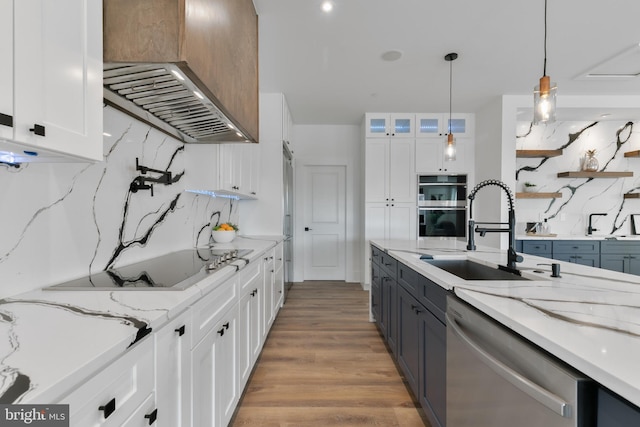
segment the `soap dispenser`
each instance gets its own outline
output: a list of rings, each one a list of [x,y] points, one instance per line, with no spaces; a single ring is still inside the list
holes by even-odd
[[[550,229],[549,224],[547,220],[547,218],[545,218],[543,223],[541,227],[541,234],[546,235],[550,234]]]

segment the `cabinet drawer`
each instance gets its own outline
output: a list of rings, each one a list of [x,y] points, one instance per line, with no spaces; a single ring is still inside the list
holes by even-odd
[[[155,421],[158,416],[158,412],[154,396],[152,393],[136,411],[132,414],[130,418],[123,423],[120,427],[137,427],[158,426],[160,423]]]
[[[576,240],[574,241],[553,241],[552,244],[553,253],[569,253],[573,254],[577,253],[586,254],[598,254],[600,251],[600,241],[592,241]]]
[[[283,245],[280,243],[275,247],[274,252],[274,267],[275,271],[278,271],[283,265]]]
[[[612,241],[606,240],[601,242],[600,242],[602,254],[640,254],[640,242],[624,241]]]
[[[380,264],[381,262],[381,255],[382,251],[377,248],[373,246],[371,246],[371,259],[372,263],[376,264]]]
[[[398,275],[397,280],[414,298],[418,299],[420,295],[419,286],[418,286],[420,278],[424,277],[412,269],[401,263],[398,263]]]
[[[232,278],[221,284],[215,290],[208,294],[193,306],[193,335],[192,348],[196,346],[219,320],[226,311],[230,307],[239,300],[237,290],[237,276]]]
[[[446,301],[447,291],[435,283],[421,276],[419,284],[420,297],[418,299],[426,308],[444,324],[446,324],[445,316],[446,310]]]
[[[538,255],[543,256],[550,257],[552,252],[552,241],[528,241],[524,240],[523,245],[522,252],[533,255]]]
[[[121,426],[145,401],[154,391],[154,368],[153,339],[147,338],[136,345],[118,359],[112,363],[60,401],[61,403],[70,405],[70,418],[72,427],[100,426]],[[98,409],[102,407],[108,407],[111,402],[112,413]]]
[[[397,270],[398,262],[392,257],[389,254],[382,252],[380,257],[381,263],[381,269],[386,270],[388,274],[391,278],[396,279],[397,277]],[[381,272],[382,275],[382,270]]]
[[[250,292],[253,290],[251,285],[260,277],[261,273],[261,267],[262,263],[258,261],[254,261],[247,266],[240,272],[238,280],[240,284],[240,295],[244,295],[246,292]]]
[[[442,322],[445,323],[446,299],[447,291],[435,283],[426,278],[412,269],[401,263],[398,263],[398,281],[409,293]]]

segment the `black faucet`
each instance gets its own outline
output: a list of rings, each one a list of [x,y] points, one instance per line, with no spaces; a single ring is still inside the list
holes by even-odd
[[[599,231],[597,229],[592,227],[592,217],[595,216],[605,216],[608,214],[606,213],[593,213],[589,215],[588,226],[587,231],[587,235],[593,235],[591,234],[595,231]]]
[[[468,197],[470,201],[468,229],[468,241],[467,250],[476,250],[474,233],[477,232],[482,236],[489,232],[509,233],[509,247],[507,253],[507,266],[498,266],[502,269],[517,274],[521,273],[516,267],[516,263],[523,260],[522,256],[517,254],[515,250],[515,223],[515,213],[513,196],[511,191],[507,185],[501,181],[492,179],[484,181],[475,186]],[[472,209],[473,201],[478,190],[489,185],[497,186],[503,189],[507,196],[509,204],[508,223],[488,222],[476,223],[473,219]],[[476,224],[491,225],[508,225],[508,228],[498,228],[477,227]]]

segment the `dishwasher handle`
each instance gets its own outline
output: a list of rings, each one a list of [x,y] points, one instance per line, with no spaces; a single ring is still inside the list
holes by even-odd
[[[567,418],[571,418],[571,406],[565,400],[540,386],[499,361],[476,343],[468,336],[464,333],[454,318],[446,313],[447,326],[452,328],[452,332],[480,357],[484,362],[488,366],[504,379],[520,390],[528,395],[560,416]]]

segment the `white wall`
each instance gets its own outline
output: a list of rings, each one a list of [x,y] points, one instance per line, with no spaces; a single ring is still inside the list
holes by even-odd
[[[504,148],[503,135],[514,135],[515,129],[509,133],[509,129],[503,126],[503,99],[498,97],[478,111],[476,114],[475,185],[487,179],[497,179],[503,181],[513,190],[513,174],[507,154],[509,150]],[[503,191],[498,186],[488,186],[479,190],[473,203],[473,217],[475,221],[494,222],[508,222],[507,199]],[[476,244],[498,248],[505,247],[508,239],[507,234],[489,233],[484,237],[475,234]]]
[[[522,130],[523,122],[532,120],[532,95],[504,95],[489,103],[476,113],[476,182],[499,176],[515,192],[520,189],[521,183],[516,183],[515,172],[524,162],[516,163],[515,152],[517,147],[516,134]],[[579,128],[576,117],[590,118],[590,122],[597,121],[600,113],[610,113],[632,117],[630,113],[640,111],[640,96],[589,96],[566,95],[557,97],[558,116],[566,114],[573,118],[574,123],[559,123],[555,125],[539,126],[532,138],[551,138],[544,144],[553,145],[559,143],[559,139],[567,138],[571,127]],[[541,208],[537,205],[532,207],[529,200],[525,205],[522,200],[516,203],[516,219],[519,224],[519,231],[523,231],[523,222],[535,220],[541,216],[557,213],[556,224],[552,224],[552,232],[567,232],[571,234],[579,234],[583,227],[586,215],[578,213],[583,209],[595,209],[594,205],[589,205],[583,196],[572,200],[573,208],[567,209],[563,218],[555,209]],[[620,205],[620,193],[616,206],[620,214],[614,218],[604,219],[598,218],[608,231],[613,231],[618,234],[627,234],[629,230],[628,221],[623,221],[633,208],[626,204]],[[616,138],[612,134],[612,128],[599,132],[595,139],[584,136],[583,143],[594,145],[609,144]],[[499,200],[493,199],[491,204],[480,208],[477,215],[474,202],[474,216],[478,220],[480,214],[484,215],[495,216]],[[574,169],[578,155],[574,152],[572,159],[556,160],[541,170],[548,174],[547,168],[559,168],[558,162],[568,162],[564,165]],[[618,180],[619,192],[626,191],[636,185],[633,180]],[[627,167],[631,170],[639,170],[630,160],[628,164],[612,164],[608,169]],[[504,197],[500,203],[501,219],[506,220],[507,209]],[[589,183],[592,187],[586,199],[599,193],[598,183]],[[549,189],[552,180],[548,175],[542,180]],[[486,237],[479,243],[497,245]],[[632,146],[637,143],[635,138],[630,138],[628,146]],[[506,248],[506,236],[503,236],[501,248]],[[481,190],[483,199],[488,190]],[[604,143],[596,138],[608,138]],[[555,183],[558,188],[567,184]],[[610,180],[608,184],[603,185],[616,185]],[[495,133],[500,127],[500,134]]]
[[[344,125],[294,125],[294,148],[296,183],[302,182],[301,177],[304,165],[345,165],[347,170],[346,185],[346,196],[347,200],[346,209],[347,226],[346,235],[347,242],[346,255],[346,280],[350,282],[360,282],[360,222],[362,218],[362,213],[360,207],[360,173],[361,167],[360,138],[360,126]],[[304,250],[303,195],[305,190],[299,185],[295,185],[295,212],[294,225],[295,231],[294,248],[295,254],[302,254]],[[294,267],[294,281],[301,281],[304,276],[304,257],[297,255]]]
[[[632,234],[629,215],[640,213],[638,201],[633,199],[624,199],[623,194],[632,191],[637,194],[640,184],[640,158],[624,158],[624,152],[640,150],[639,118],[635,121],[576,121],[558,122],[545,126],[531,126],[530,122],[519,122],[517,149],[563,149],[561,156],[550,158],[516,159],[519,172],[518,187],[520,192],[525,181],[535,183],[539,192],[559,192],[563,197],[555,199],[518,199],[517,206],[518,232],[525,233],[525,222],[537,222],[547,218],[553,234],[583,236],[587,229],[589,213],[609,213],[604,217],[594,217],[595,234],[605,235],[609,234],[624,235]],[[579,171],[586,150],[595,149],[601,170],[606,167],[605,171],[634,171],[635,177],[613,179],[557,178],[557,172]]]

